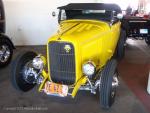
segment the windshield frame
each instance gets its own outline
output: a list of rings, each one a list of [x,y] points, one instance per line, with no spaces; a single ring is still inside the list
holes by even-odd
[[[93,18],[91,19],[87,18],[81,19],[79,18],[79,19],[75,18],[78,20],[80,19],[80,20],[92,20],[103,21],[109,23],[113,23],[117,21],[118,21],[120,20],[116,18],[116,16],[117,12],[113,11],[106,11],[105,9],[105,12],[110,12],[111,13],[110,16],[110,21],[108,21],[100,19]],[[68,10],[63,9],[59,9],[58,21],[60,24],[61,21],[70,20],[76,20],[74,19],[68,19],[66,18],[67,19],[62,19],[62,14],[64,10],[66,14],[66,11]],[[82,11],[81,9],[80,11]],[[95,9],[95,11],[96,11],[96,10]],[[67,18],[67,15],[66,16]]]

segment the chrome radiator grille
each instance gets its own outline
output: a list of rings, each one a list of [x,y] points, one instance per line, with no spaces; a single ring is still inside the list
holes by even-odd
[[[50,71],[50,75],[53,82],[62,84],[71,85],[75,83],[76,76],[75,69],[75,54],[74,47],[71,43],[61,42],[52,42],[50,43],[49,44],[49,57]]]

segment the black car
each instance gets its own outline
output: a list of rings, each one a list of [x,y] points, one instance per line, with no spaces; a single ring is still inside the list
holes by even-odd
[[[0,67],[4,67],[4,66],[8,65],[11,60],[13,52],[14,47],[15,48],[12,42],[9,37],[5,35],[5,15],[4,6],[2,0],[0,0]]]
[[[145,17],[129,16],[125,16],[123,20],[123,23],[125,27],[127,36],[129,38],[133,38],[138,40],[142,40],[144,39],[148,46],[149,44],[150,46],[150,19],[149,17],[145,18]]]

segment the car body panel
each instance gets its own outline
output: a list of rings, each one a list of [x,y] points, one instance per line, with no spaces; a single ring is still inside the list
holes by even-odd
[[[97,70],[103,67],[107,62],[113,55],[120,35],[120,28],[121,24],[119,21],[116,23],[112,25],[110,25],[106,22],[102,21],[90,20],[65,20],[67,21],[62,21],[60,24],[60,28],[57,33],[53,37],[49,38],[49,40],[47,46],[47,57],[49,61],[49,53],[48,44],[51,42],[56,41],[61,43],[62,42],[69,42],[73,44],[75,49],[75,53],[76,71],[76,81],[74,85],[78,82],[78,80],[82,78],[84,76],[82,70],[82,66],[85,62],[89,61],[93,61],[95,64],[97,68]],[[48,62],[48,70],[49,68],[50,67]],[[50,76],[49,76],[49,80],[51,80]],[[50,75],[50,70],[49,71],[49,75]]]

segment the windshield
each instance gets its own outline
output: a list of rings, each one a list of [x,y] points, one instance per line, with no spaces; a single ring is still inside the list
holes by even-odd
[[[60,21],[64,20],[77,19],[86,19],[99,20],[106,21],[110,22],[112,17],[112,11],[98,10],[61,10],[60,13]]]

